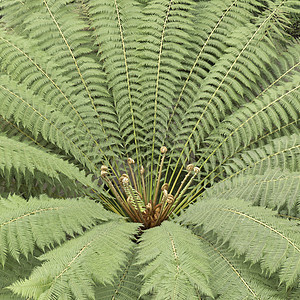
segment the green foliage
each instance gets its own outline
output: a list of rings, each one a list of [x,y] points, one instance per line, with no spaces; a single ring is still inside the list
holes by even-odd
[[[217,200],[213,197],[196,204],[190,207],[181,219],[186,224],[193,224],[197,233],[203,232],[205,233],[210,232],[216,235],[224,243],[228,243],[228,247],[233,250],[237,256],[245,255],[245,260],[254,263],[261,262],[260,267],[266,274],[271,275],[278,271],[280,282],[284,282],[288,287],[296,282],[300,272],[300,253],[299,242],[300,232],[296,222],[280,219],[276,217],[276,213],[268,209],[259,207],[254,207],[238,199]]]
[[[112,285],[97,285],[95,289],[95,295],[97,295],[97,298],[105,300],[114,299],[122,300],[139,299],[139,294],[140,287],[143,283],[142,278],[139,274],[140,269],[136,262],[136,251],[128,255],[128,261],[120,269]],[[141,297],[145,300],[146,298]]]
[[[230,300],[250,299],[297,300],[300,292],[300,234],[299,229],[300,207],[300,137],[299,122],[300,100],[300,42],[290,36],[291,27],[300,14],[295,0],[149,0],[0,0],[0,299],[62,299],[130,300],[139,299],[180,299]]]
[[[6,259],[7,252],[14,258],[18,260],[21,253],[27,257],[29,253],[33,253],[34,247],[36,245],[43,250],[47,247],[53,247],[54,244],[59,244],[67,239],[67,235],[72,236],[75,234],[83,234],[83,230],[91,227],[101,221],[115,220],[117,216],[104,210],[102,205],[89,201],[88,198],[76,199],[53,199],[43,195],[38,199],[32,198],[27,201],[21,197],[15,196],[11,196],[7,199],[1,199],[0,206],[1,204],[0,229],[1,244],[0,255],[3,266]],[[47,231],[43,230],[47,227]],[[77,214],[80,210],[80,215]]]
[[[141,289],[141,294],[153,293],[156,299],[165,299],[167,294],[172,299],[198,299],[200,294],[208,295],[212,295],[208,282],[210,273],[208,258],[202,249],[202,245],[198,238],[186,229],[177,224],[166,221],[160,226],[148,231],[143,234],[139,248],[138,258],[138,262],[144,266],[141,272],[145,281]],[[152,245],[158,245],[155,247]]]
[[[53,299],[60,297],[67,299],[74,297],[78,299],[85,299],[94,298],[94,291],[93,286],[95,282],[104,284],[108,284],[112,282],[117,271],[122,264],[126,261],[126,257],[133,245],[129,238],[134,232],[137,226],[133,224],[114,221],[101,225],[99,225],[87,232],[82,236],[70,241],[59,247],[39,257],[40,260],[45,261],[41,267],[36,268],[27,280],[21,280],[13,284],[10,289],[19,294],[26,297],[32,297],[40,299]],[[101,252],[96,250],[101,248]]]

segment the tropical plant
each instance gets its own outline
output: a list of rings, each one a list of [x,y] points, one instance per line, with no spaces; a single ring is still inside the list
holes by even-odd
[[[300,299],[300,247],[300,141],[299,118],[300,104],[299,43],[286,35],[290,15],[298,13],[296,9],[297,1],[281,0],[214,0],[208,1],[178,0],[0,0],[0,158],[0,299],[220,299]]]

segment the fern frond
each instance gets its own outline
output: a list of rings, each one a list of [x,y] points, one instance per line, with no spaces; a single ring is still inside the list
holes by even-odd
[[[93,189],[98,189],[91,179],[91,175],[87,177],[84,171],[80,171],[77,167],[60,158],[40,150],[36,148],[3,136],[0,136],[0,164],[2,176],[6,176],[7,180],[15,176],[16,180],[25,180],[29,188],[32,183],[32,176],[37,175],[41,176],[41,182],[46,181],[46,182],[60,184],[60,181],[68,180],[68,185],[78,187],[78,191],[80,191],[80,184]]]
[[[18,260],[21,254],[28,256],[29,253],[33,253],[34,247],[36,245],[43,250],[47,247],[52,247],[56,244],[59,244],[67,239],[67,235],[72,236],[75,234],[83,234],[83,228],[89,228],[101,221],[115,220],[118,216],[104,210],[101,204],[92,202],[88,198],[66,199],[52,199],[44,195],[39,198],[32,198],[27,201],[17,196],[11,196],[6,199],[1,198],[0,206],[1,210],[0,223],[0,242],[1,240],[0,255],[2,264],[4,264],[8,253],[14,258]],[[80,210],[80,215],[77,214]]]
[[[238,257],[224,245],[223,246],[210,236],[199,237],[203,243],[203,247],[210,258],[212,271],[211,283],[215,293],[214,295],[216,299],[229,299],[233,300],[248,299],[256,299],[283,300],[289,299],[288,294],[284,288],[279,286],[279,280],[274,276],[267,278],[263,275],[261,268],[257,265],[252,265],[244,261],[244,257],[242,256]]]
[[[1,62],[2,72],[8,74],[16,81],[24,83],[33,93],[38,94],[48,102],[55,106],[58,105],[59,109],[72,119],[74,119],[75,123],[80,122],[84,123],[85,114],[79,115],[80,111],[88,113],[88,102],[83,99],[85,98],[73,97],[70,99],[72,95],[70,91],[71,86],[67,83],[68,78],[64,79],[57,74],[57,62],[51,62],[51,59],[43,52],[38,50],[32,45],[28,48],[28,43],[34,43],[33,42],[20,36],[9,35],[1,30],[0,47],[1,45]],[[85,105],[86,109],[83,109],[83,105]],[[85,123],[90,123],[86,121]]]
[[[192,31],[191,20],[192,2],[188,0],[179,1],[167,0],[162,1],[152,1],[145,7],[143,22],[141,26],[142,46],[140,53],[140,68],[142,69],[140,81],[141,87],[143,92],[141,96],[144,102],[143,109],[145,131],[147,132],[146,139],[153,147],[146,152],[152,154],[151,164],[153,164],[153,156],[155,149],[154,144],[162,144],[164,141],[169,113],[172,107],[177,87],[176,82],[184,75],[180,70],[184,69],[183,64],[185,56],[188,53],[186,49],[189,45],[189,31]],[[151,116],[148,115],[151,110]]]
[[[241,173],[246,172],[253,174],[263,174],[266,169],[271,167],[272,168],[279,167],[282,169],[287,169],[291,171],[299,171],[300,161],[299,162],[300,156],[300,136],[295,134],[289,137],[285,136],[274,140],[269,144],[262,147],[246,151],[237,156],[233,158],[226,164],[225,163],[223,167],[225,171],[229,176],[223,180],[227,180]]]
[[[300,147],[299,140],[299,134],[295,134],[290,136],[283,136],[276,139],[272,139],[270,144],[264,144],[260,147],[252,149],[252,150],[236,152],[233,158],[229,159],[229,163],[227,157],[223,158],[221,163],[217,163],[216,158],[213,162],[215,167],[211,172],[209,166],[210,165],[203,164],[204,169],[206,171],[204,178],[197,183],[185,198],[188,204],[189,203],[195,200],[201,193],[208,184],[213,184],[218,178],[223,180],[218,182],[224,182],[241,174],[246,174],[261,175],[265,173],[268,168],[280,168],[284,171],[286,169],[293,172],[299,172],[299,151]]]
[[[126,262],[128,255],[134,244],[129,240],[136,231],[137,225],[123,222],[112,221],[105,224],[99,225],[87,232],[82,236],[70,241],[59,247],[39,257],[44,262],[42,266],[35,269],[27,280],[20,280],[9,287],[13,292],[26,297],[32,297],[40,299],[52,299],[59,298],[63,296],[72,297],[79,299],[95,299],[94,292],[94,283],[108,284],[112,283],[119,270]]]
[[[15,117],[16,122],[27,122],[22,125],[32,131],[34,136],[41,132],[46,140],[48,140],[62,148],[66,151],[72,151],[74,156],[92,169],[91,163],[85,162],[83,151],[78,148],[83,144],[75,143],[74,134],[78,135],[82,141],[86,141],[85,146],[91,151],[90,139],[86,139],[86,134],[89,130],[77,110],[67,97],[51,78],[20,49],[6,40],[1,45],[1,37],[0,40],[0,47],[3,46],[0,52],[1,66],[9,69],[4,72],[9,73],[13,80],[7,76],[1,76],[1,86],[0,91],[3,98],[1,105],[1,109],[2,115],[6,118]],[[22,81],[25,84],[20,84],[19,72],[18,68],[10,68],[15,64],[25,69],[28,76],[24,76],[22,72]],[[87,103],[79,101],[74,105],[83,108]],[[66,122],[69,126],[59,126],[61,122]],[[78,122],[83,123],[83,133],[78,124]],[[39,97],[32,95],[37,90],[39,93]],[[5,55],[8,51],[10,59]],[[36,72],[36,67],[42,73]],[[84,111],[79,110],[84,116]],[[30,85],[30,91],[26,88]],[[74,146],[78,150],[74,152]],[[50,101],[53,105],[48,104]]]
[[[266,171],[263,175],[247,175],[241,174],[236,177],[233,177],[231,180],[216,184],[204,193],[204,197],[220,197],[225,199],[236,198],[251,202],[255,205],[263,206],[275,209],[280,212],[280,214],[300,217],[300,172],[288,172],[288,170],[283,171],[279,169],[271,169]]]
[[[104,69],[107,75],[108,85],[112,92],[114,99],[114,104],[118,118],[117,123],[113,126],[118,126],[119,133],[125,149],[126,155],[134,157],[139,163],[138,154],[140,139],[142,138],[140,108],[140,93],[137,81],[138,72],[137,71],[137,64],[135,52],[137,48],[137,44],[135,34],[137,34],[137,27],[140,21],[140,10],[138,5],[132,2],[121,0],[117,0],[109,2],[102,2],[91,0],[88,4],[91,23],[94,29],[93,35],[99,47],[97,50],[100,55],[99,59],[103,62]]]
[[[235,155],[240,148],[245,148],[267,132],[272,132],[274,128],[279,129],[299,119],[298,112],[300,109],[300,98],[299,87],[300,78],[296,74],[294,82],[285,83],[275,89],[270,89],[262,98],[258,97],[253,102],[246,104],[233,114],[222,122],[216,130],[217,134],[215,135],[212,133],[207,141],[212,149],[211,153],[204,153],[206,157],[202,165],[210,161],[215,161],[211,165],[212,170],[216,167],[215,163],[220,162],[220,164],[224,163],[224,158],[227,159]],[[206,171],[208,169],[206,164]]]
[[[0,265],[0,300],[21,300],[20,296],[14,295],[7,287],[19,279],[25,276],[29,276],[33,268],[41,264],[39,260],[35,257],[41,254],[40,251],[35,250],[33,255],[29,254],[26,260],[17,261],[9,256],[6,261],[4,267]]]
[[[161,226],[150,229],[143,234],[139,247],[138,258],[138,264],[143,266],[141,273],[144,277],[145,282],[141,290],[141,296],[149,293],[154,295],[155,299],[164,299],[168,298],[177,299],[198,299],[199,292],[201,294],[212,296],[212,293],[209,287],[208,282],[210,271],[208,264],[208,259],[202,249],[201,242],[187,230],[175,223],[166,221],[161,224]]]
[[[242,200],[233,198],[226,200],[211,197],[194,205],[185,212],[179,219],[186,224],[191,224],[196,227],[199,232],[213,232],[217,237],[224,244],[228,242],[229,249],[233,249],[236,255],[245,255],[245,260],[254,263],[259,262],[262,269],[266,274],[270,275],[275,273],[279,274],[280,282],[284,282],[287,287],[292,286],[299,280],[300,270],[300,250],[299,229],[296,223],[277,217],[277,214],[269,209],[258,207],[254,207]]]
[[[232,0],[226,1],[210,1],[206,2],[200,1],[195,9],[196,15],[194,19],[196,27],[195,34],[198,36],[193,36],[193,40],[191,40],[191,47],[189,47],[189,55],[185,57],[185,68],[189,73],[184,82],[169,121],[170,131],[176,133],[177,128],[181,126],[182,116],[197,96],[198,91],[203,82],[204,78],[208,75],[208,71],[222,56],[228,47],[224,36],[224,32],[228,37],[238,27],[243,27],[248,21],[252,13],[255,9],[256,1],[251,1],[243,2]],[[247,75],[249,79],[253,78],[252,73],[248,71]],[[243,70],[238,77],[243,77]],[[174,115],[174,124],[172,125],[173,117]],[[247,73],[246,68],[243,68]]]
[[[20,128],[20,123],[18,126],[11,122],[11,121],[0,115],[0,126],[2,134],[10,138],[17,139],[15,140],[22,142],[30,144],[28,145],[32,145],[34,144],[42,148],[44,148],[43,147],[42,143],[41,145],[38,140],[31,136],[33,134],[24,128]]]
[[[281,1],[276,1],[263,17],[258,19],[252,24],[248,24],[242,28],[237,29],[231,40],[228,41],[230,46],[222,57],[216,64],[212,66],[209,75],[205,78],[197,95],[190,107],[187,110],[182,120],[182,125],[178,130],[173,144],[181,150],[180,158],[184,153],[189,156],[189,152],[194,152],[203,138],[209,134],[219,123],[228,111],[232,111],[238,108],[240,104],[246,103],[246,99],[255,93],[245,86],[245,82],[250,83],[248,79],[250,74],[243,74],[245,79],[237,74],[242,73],[245,63],[252,76],[258,78],[261,72],[268,73],[267,66],[271,64],[270,57],[277,57],[278,54],[274,48],[270,48],[269,42],[265,36],[265,31],[267,27],[272,21],[272,19],[282,5],[286,5]]]
[[[128,255],[128,259],[126,263],[121,269],[121,270],[116,277],[114,281],[113,285],[100,285],[96,286],[95,291],[95,295],[96,293],[98,299],[107,300],[115,299],[116,300],[126,300],[139,299],[140,291],[141,287],[143,283],[142,278],[139,274],[140,268],[136,264],[136,252],[134,252],[130,255]]]
[[[54,53],[50,53],[51,56],[46,57],[47,50],[40,51],[29,38],[26,39],[19,36],[12,35],[8,35],[1,31],[0,42],[0,57],[3,74],[8,74],[17,82],[22,83],[24,91],[30,87],[30,91],[38,95],[41,103],[41,99],[49,104],[51,103],[54,109],[58,111],[69,119],[68,123],[77,126],[78,134],[81,130],[81,138],[85,141],[85,145],[93,149],[94,153],[99,153],[93,157],[105,157],[103,152],[111,143],[103,131],[99,130],[99,122],[96,117],[96,113],[91,105],[89,105],[89,98],[73,90],[77,84],[72,83],[72,79],[65,74],[59,74],[63,70],[63,66],[57,65],[57,60],[54,61],[48,58],[55,59]],[[108,96],[106,93],[105,96],[101,96],[101,101],[105,102]],[[95,69],[97,67],[89,65],[85,68]],[[101,147],[96,137],[101,138]],[[53,41],[52,45],[56,45]],[[18,92],[14,89],[13,92]],[[40,28],[41,24],[37,26]]]

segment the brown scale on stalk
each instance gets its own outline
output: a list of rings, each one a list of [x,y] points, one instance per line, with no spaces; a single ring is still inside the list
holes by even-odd
[[[132,158],[128,158],[127,161],[130,175],[126,174],[123,174],[118,178],[119,186],[114,180],[109,177],[108,167],[104,165],[101,168],[101,176],[108,186],[113,194],[116,198],[118,205],[129,218],[134,222],[142,223],[146,229],[158,226],[172,214],[180,202],[185,193],[195,177],[199,173],[200,169],[190,164],[186,167],[187,172],[174,196],[168,192],[169,188],[169,184],[165,183],[160,187],[163,165],[167,150],[167,148],[163,146],[160,150],[161,154],[159,169],[156,180],[156,184],[153,198],[148,194],[144,175],[145,174],[145,170],[143,166],[140,167],[139,176],[136,176],[134,166],[135,162]]]

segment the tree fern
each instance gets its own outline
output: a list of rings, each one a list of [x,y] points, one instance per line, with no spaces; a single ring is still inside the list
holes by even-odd
[[[299,119],[300,104],[299,42],[288,35],[291,15],[299,13],[296,0],[213,0],[207,1],[185,0],[100,0],[0,0],[0,261],[0,299],[179,299],[284,299],[294,300],[299,298],[300,260],[299,205],[300,140]]]

